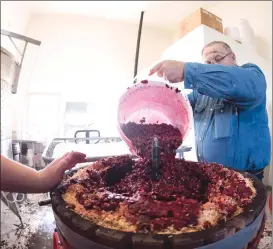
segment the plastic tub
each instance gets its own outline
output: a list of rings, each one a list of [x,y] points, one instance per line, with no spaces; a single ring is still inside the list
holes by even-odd
[[[178,128],[184,141],[190,129],[192,112],[191,107],[186,95],[174,87],[162,82],[156,81],[145,80],[144,83],[139,82],[128,89],[120,98],[118,108],[118,130],[122,139],[124,140],[133,154],[137,154],[132,145],[131,141],[125,136],[121,128],[121,125],[130,122],[140,123],[140,121],[144,116],[147,123],[166,123]]]

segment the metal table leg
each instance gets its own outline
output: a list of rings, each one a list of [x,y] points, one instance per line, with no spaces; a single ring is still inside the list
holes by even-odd
[[[6,193],[2,191],[1,192],[1,199],[6,206],[19,218],[21,225],[22,227],[23,225],[23,224],[19,208],[18,203],[16,201],[12,202],[10,202],[8,201],[8,197],[6,196],[11,195],[13,194],[11,193]]]

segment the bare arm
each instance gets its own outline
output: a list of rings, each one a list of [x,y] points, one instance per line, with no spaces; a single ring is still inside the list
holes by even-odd
[[[4,191],[14,192],[29,193],[37,193],[48,192],[52,188],[58,184],[62,180],[65,170],[69,169],[73,167],[78,163],[84,163],[86,155],[78,152],[71,152],[66,154],[60,158],[55,160],[42,170],[38,171],[11,160],[1,155],[1,190]]]

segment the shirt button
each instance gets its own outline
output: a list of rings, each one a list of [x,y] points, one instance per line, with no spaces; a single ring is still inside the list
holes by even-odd
[[[209,110],[213,111],[213,109],[211,109]]]
[[[201,155],[202,154],[198,154],[199,158]]]
[[[190,87],[193,87],[193,84],[190,84]]]
[[[200,141],[203,139],[199,138]]]
[[[223,110],[220,111],[223,112]]]
[[[207,123],[204,123],[204,127],[206,124]]]

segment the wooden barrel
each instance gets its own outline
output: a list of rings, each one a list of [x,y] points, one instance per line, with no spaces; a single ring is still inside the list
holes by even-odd
[[[224,223],[209,229],[202,231],[184,234],[156,234],[130,233],[109,229],[99,226],[80,216],[68,208],[66,206],[59,191],[55,191],[51,192],[51,201],[57,227],[67,242],[72,248],[79,249],[194,249],[254,249],[255,244],[259,241],[263,228],[267,196],[265,188],[261,181],[256,177],[247,173],[241,173],[246,177],[251,178],[258,193],[251,204],[244,209],[243,213]]]

